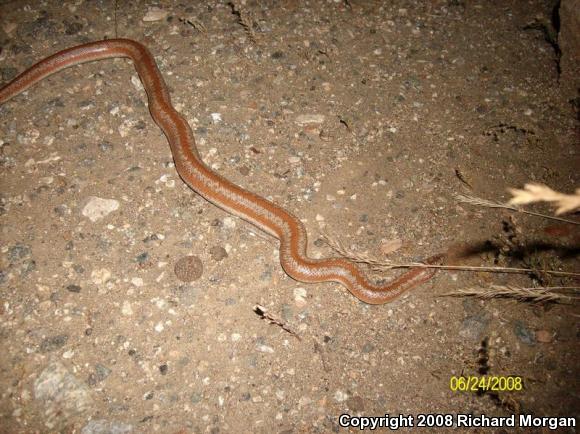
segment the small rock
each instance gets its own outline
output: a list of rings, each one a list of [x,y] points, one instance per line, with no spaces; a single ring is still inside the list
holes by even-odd
[[[273,348],[269,346],[261,344],[257,346],[257,350],[260,352],[267,353],[273,353],[275,352]]]
[[[215,246],[211,248],[209,252],[213,260],[218,261],[218,262],[227,257],[228,257],[227,251],[222,247],[220,246]]]
[[[53,428],[58,425],[66,425],[68,420],[74,416],[85,412],[90,409],[93,404],[88,387],[68,371],[62,363],[58,362],[53,362],[42,371],[34,383],[34,391],[35,399],[42,401],[45,407],[44,418],[45,425],[49,428]]]
[[[350,410],[354,413],[361,413],[365,410],[364,401],[360,396],[352,396],[354,397],[349,397],[346,402],[347,405]]]
[[[164,19],[168,16],[169,12],[156,7],[151,7],[146,14],[142,19],[145,22],[152,22],[159,21]]]
[[[380,250],[383,255],[387,255],[396,251],[402,247],[402,240],[400,239],[393,239],[391,240],[386,240],[382,241],[380,246]]]
[[[533,346],[536,341],[534,333],[521,321],[517,320],[514,325],[514,332],[520,341],[528,345]]]
[[[91,197],[87,203],[82,210],[82,215],[89,218],[93,223],[103,218],[112,212],[119,208],[119,201],[112,199],[105,199],[97,197]]]
[[[178,260],[174,268],[174,272],[178,279],[184,282],[191,282],[197,280],[202,277],[203,271],[203,264],[200,258],[196,256],[185,256]]]
[[[67,286],[66,289],[67,290],[70,292],[76,293],[80,293],[81,289],[82,288],[78,285],[74,284],[71,284]]]
[[[193,392],[190,397],[190,401],[192,404],[196,404],[202,401],[203,396],[198,392]]]
[[[149,259],[149,253],[147,252],[143,252],[136,257],[135,260],[138,264],[145,264]]]
[[[104,420],[105,419],[100,419],[96,420],[92,420],[86,425],[82,429],[80,434],[125,434],[129,433],[133,431],[133,426],[124,423]]]
[[[129,316],[133,315],[133,311],[131,305],[129,301],[125,300],[122,305],[122,314],[125,316]]]
[[[67,343],[68,339],[68,335],[64,334],[60,334],[62,335],[57,335],[45,338],[41,343],[38,350],[42,353],[52,352],[61,348]]]
[[[297,305],[302,306],[306,304],[307,300],[306,301],[307,293],[306,289],[301,287],[298,287],[294,289],[294,298]]]
[[[473,341],[479,340],[483,334],[489,323],[489,319],[487,317],[483,312],[478,314],[466,317],[462,322],[459,334],[463,337]]]
[[[298,125],[303,126],[310,124],[321,124],[325,121],[325,117],[324,115],[316,114],[303,114],[296,117],[295,121]]]
[[[294,156],[290,156],[288,159],[289,163],[293,164],[297,164],[298,163],[301,161],[300,157]]]
[[[347,400],[349,395],[341,390],[337,390],[334,395],[334,399],[338,402],[343,402]]]
[[[537,330],[535,334],[536,341],[542,343],[550,343],[553,341],[554,337],[552,333],[546,330]]]
[[[223,226],[228,229],[232,229],[236,227],[236,223],[234,218],[229,217],[225,217],[223,220]]]
[[[18,260],[26,258],[31,256],[32,252],[30,246],[18,243],[8,249],[8,258],[10,261],[12,263]]]
[[[100,285],[106,283],[109,278],[110,280],[111,276],[111,272],[107,269],[103,268],[101,269],[96,269],[91,272],[91,278],[92,282],[96,285]]]
[[[87,382],[89,386],[93,387],[97,384],[103,381],[110,375],[112,371],[104,365],[98,364],[95,367],[95,371],[89,375]]]

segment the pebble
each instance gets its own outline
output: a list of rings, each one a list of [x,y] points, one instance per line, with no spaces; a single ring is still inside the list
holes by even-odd
[[[365,410],[364,399],[359,396],[354,396],[347,399],[347,405],[350,410],[354,413],[359,413],[364,411]]]
[[[307,302],[306,298],[307,296],[307,292],[306,288],[298,287],[294,289],[294,297],[295,301],[298,306],[304,306]]]
[[[143,84],[138,76],[138,75],[135,74],[131,76],[131,82],[136,90],[140,92],[144,90]]]
[[[131,305],[129,301],[125,300],[122,305],[122,309],[121,311],[124,316],[129,316],[133,315],[133,311]]]
[[[386,240],[382,241],[380,246],[380,250],[383,255],[387,255],[391,253],[396,251],[402,247],[402,240],[400,239],[394,239],[390,240]]]
[[[553,341],[554,337],[552,333],[546,330],[537,330],[535,334],[536,341],[542,343],[550,343]]]
[[[303,114],[296,117],[295,121],[298,125],[302,126],[310,124],[320,124],[324,122],[325,121],[325,117],[324,115],[316,114]]]
[[[520,341],[528,345],[533,346],[536,342],[536,338],[534,334],[523,322],[518,320],[514,325],[514,332]]]
[[[203,271],[203,264],[200,258],[196,256],[185,256],[177,261],[174,267],[174,272],[178,279],[184,282],[191,282],[197,280],[202,277]]]
[[[225,217],[223,220],[223,226],[228,229],[232,229],[236,227],[236,223],[234,218],[229,217]]]
[[[142,287],[144,284],[144,282],[142,278],[138,277],[133,277],[131,280],[131,284],[134,286],[138,287]]]
[[[273,348],[269,346],[261,344],[257,346],[257,350],[260,352],[267,353],[273,353],[275,352]]]
[[[118,201],[113,199],[105,199],[97,197],[90,197],[89,200],[82,210],[82,215],[89,218],[93,223],[103,218],[112,212],[118,209],[120,205]]]
[[[18,260],[26,258],[31,256],[32,252],[31,247],[28,245],[18,243],[8,249],[8,258],[12,264],[13,263]]]
[[[111,273],[108,269],[103,268],[101,269],[96,269],[91,272],[91,281],[96,285],[100,285],[106,283],[108,279],[110,279],[112,274]]]
[[[92,407],[92,401],[88,387],[67,370],[63,364],[59,362],[52,362],[42,371],[34,383],[34,395],[36,400],[42,401],[45,407],[44,418],[45,426],[52,429],[57,425],[66,425],[68,419],[76,415],[81,414],[88,410]]]
[[[296,164],[300,162],[301,161],[300,157],[294,156],[292,156],[288,158],[289,163],[294,164]]]
[[[146,14],[142,19],[145,22],[152,22],[159,21],[164,19],[168,16],[169,12],[162,9],[155,7],[151,7]]]
[[[101,364],[96,364],[94,372],[90,374],[87,381],[88,385],[92,387],[99,383],[103,381],[111,374],[112,370],[105,366]]]
[[[41,343],[38,350],[42,353],[52,352],[61,348],[67,343],[68,339],[68,335],[64,334],[59,334],[61,335],[57,335],[45,338]]]
[[[483,334],[489,323],[489,320],[485,314],[479,313],[479,314],[468,316],[463,320],[460,328],[459,335],[467,339],[474,341],[480,340]]]
[[[226,249],[220,246],[214,246],[209,251],[210,255],[214,261],[218,262],[228,257],[228,253],[227,253]]]
[[[334,399],[338,402],[343,402],[347,400],[349,395],[341,390],[337,390],[334,395]]]

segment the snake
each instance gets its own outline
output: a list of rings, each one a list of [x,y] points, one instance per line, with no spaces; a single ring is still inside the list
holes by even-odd
[[[290,277],[298,281],[308,283],[336,282],[341,284],[353,295],[364,303],[373,304],[383,304],[391,301],[404,292],[421,284],[432,278],[436,270],[427,266],[411,268],[399,276],[389,281],[380,280],[376,282],[367,275],[356,261],[344,257],[312,258],[307,255],[307,233],[303,224],[296,216],[274,203],[233,183],[214,171],[204,163],[197,148],[193,132],[185,118],[173,107],[167,86],[152,54],[142,43],[128,39],[110,39],[87,43],[62,50],[38,62],[20,74],[0,89],[0,106],[49,76],[72,66],[112,58],[126,58],[131,59],[146,92],[150,114],[165,136],[169,144],[176,169],[181,179],[193,190],[211,203],[231,214],[248,222],[279,240],[279,257],[282,268]],[[423,264],[439,263],[443,255],[439,254],[426,259]]]

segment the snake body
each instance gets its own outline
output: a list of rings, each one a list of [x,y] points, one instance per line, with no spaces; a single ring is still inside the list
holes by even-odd
[[[305,228],[299,219],[281,207],[253,193],[239,187],[216,173],[203,162],[196,148],[193,132],[187,122],[173,107],[168,89],[152,55],[145,46],[135,41],[126,39],[112,39],[79,45],[59,52],[37,63],[0,89],[0,105],[4,103],[50,75],[74,65],[110,58],[127,58],[131,59],[147,93],[149,110],[154,120],[164,133],[169,143],[177,171],[187,185],[210,202],[230,213],[245,220],[280,240],[280,261],[285,272],[294,279],[304,282],[322,282],[333,281],[343,284],[357,299],[370,304],[380,304],[388,302],[405,291],[426,281],[433,276],[434,271],[426,268],[415,268],[387,283],[375,284],[362,272],[358,265],[344,258],[311,259],[306,255],[307,237]],[[435,256],[426,261],[431,262],[439,260],[439,256]]]

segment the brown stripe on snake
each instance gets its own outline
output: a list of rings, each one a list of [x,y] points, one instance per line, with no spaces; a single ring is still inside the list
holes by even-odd
[[[10,99],[47,77],[61,70],[78,64],[110,58],[124,57],[132,60],[148,96],[149,108],[152,117],[164,133],[169,143],[178,173],[187,185],[210,202],[230,213],[247,221],[280,240],[280,261],[285,272],[296,280],[304,282],[322,282],[333,281],[343,284],[357,299],[370,304],[380,304],[388,302],[405,291],[426,281],[434,275],[434,269],[416,268],[387,283],[377,284],[370,281],[356,264],[344,258],[312,259],[306,255],[307,237],[305,229],[300,220],[284,209],[257,195],[241,188],[214,172],[202,162],[196,147],[193,133],[187,122],[172,106],[168,90],[154,59],[146,47],[135,41],[124,39],[113,39],[80,45],[59,52],[37,63],[0,89],[0,104],[4,104]],[[441,254],[428,259],[426,263],[433,263],[443,259]]]

